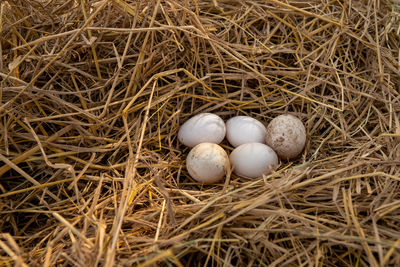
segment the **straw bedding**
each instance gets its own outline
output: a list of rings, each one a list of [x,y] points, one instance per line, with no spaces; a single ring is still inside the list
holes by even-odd
[[[399,26],[400,6],[399,1],[333,1],[317,0],[305,1],[171,0],[155,1],[111,0],[10,0],[1,2],[0,25],[1,38],[0,73],[1,88],[0,125],[0,265],[7,266],[295,266],[400,266],[400,179],[398,166],[400,162]],[[248,180],[229,174],[225,182],[204,187],[192,180],[185,169],[186,148],[177,141],[177,131],[183,122],[199,112],[213,112],[226,119],[236,115],[250,115],[266,124],[279,114],[291,113],[301,118],[307,129],[307,144],[301,156],[291,161],[282,161],[277,172],[259,179]],[[223,147],[229,152],[233,149],[224,140]]]

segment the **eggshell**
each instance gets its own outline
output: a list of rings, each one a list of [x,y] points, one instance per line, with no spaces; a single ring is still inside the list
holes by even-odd
[[[237,147],[243,144],[255,142],[260,143],[265,143],[266,127],[259,121],[253,118],[246,116],[237,116],[230,119],[226,122],[226,131],[227,129],[226,136],[228,141],[233,147]]]
[[[196,115],[185,122],[181,127],[178,133],[178,138],[180,142],[189,147],[193,147],[201,143],[208,142],[218,144],[225,138],[226,131],[226,127],[224,121],[218,116],[214,114],[210,113],[201,113]]]
[[[277,167],[278,163],[278,158],[275,152],[268,146],[264,144],[260,143],[247,143],[241,145],[234,149],[230,155],[230,162],[234,169],[234,173],[240,176],[248,178],[256,178],[260,177],[264,174],[269,174]]]
[[[201,143],[192,148],[187,157],[186,162],[186,166],[189,173],[191,177],[199,182],[206,184],[209,184],[217,182],[223,178],[228,170],[230,165],[228,156],[224,149],[218,145],[213,143]]]
[[[293,158],[299,155],[303,149],[305,145],[306,141],[306,130],[301,120],[296,117],[292,115],[288,114],[289,115],[281,115],[273,119],[267,127],[266,140],[266,144],[270,146],[274,150],[280,158],[285,160]]]

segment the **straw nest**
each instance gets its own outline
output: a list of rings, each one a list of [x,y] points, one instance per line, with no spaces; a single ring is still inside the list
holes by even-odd
[[[0,265],[39,266],[113,266],[117,265],[168,266],[400,266],[400,179],[398,166],[400,162],[399,26],[400,6],[399,1],[307,1],[171,0],[155,1],[111,0],[8,0],[1,2],[0,24],[1,36],[0,74],[1,78],[0,231]],[[236,115],[248,115],[267,123],[279,114],[290,113],[297,115],[306,125],[308,140],[303,154],[293,161],[282,161],[277,172],[259,179],[248,180],[232,175],[222,184],[203,186],[191,180],[185,168],[185,160],[188,150],[177,141],[178,126],[199,112],[213,112],[226,119]],[[225,141],[223,145],[228,152],[232,149]]]

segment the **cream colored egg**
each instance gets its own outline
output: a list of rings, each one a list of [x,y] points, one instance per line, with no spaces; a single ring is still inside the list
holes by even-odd
[[[293,158],[299,155],[303,149],[305,145],[306,141],[306,130],[301,120],[296,117],[292,115],[288,114],[289,115],[281,115],[273,119],[267,127],[266,140],[266,144],[270,146],[274,150],[280,158],[285,160]]]
[[[237,147],[243,144],[255,142],[260,143],[265,143],[266,127],[259,121],[253,118],[246,116],[237,116],[229,119],[226,123],[226,137],[229,142],[233,147]]]
[[[189,147],[193,147],[201,143],[208,142],[218,144],[225,138],[226,131],[226,127],[224,121],[218,116],[214,114],[210,113],[202,113],[197,115],[196,115],[185,122],[180,128],[178,134],[178,138],[180,142]]]
[[[248,178],[256,178],[260,177],[264,174],[266,175],[272,172],[277,167],[278,163],[278,158],[275,152],[268,146],[264,144],[260,143],[247,143],[241,145],[234,149],[230,155],[230,162],[234,169],[234,173],[240,176]]]
[[[208,184],[214,183],[219,181],[225,176],[230,165],[228,156],[224,149],[218,145],[213,143],[201,143],[192,148],[187,157],[186,162],[186,166],[189,173],[192,178],[201,183]]]

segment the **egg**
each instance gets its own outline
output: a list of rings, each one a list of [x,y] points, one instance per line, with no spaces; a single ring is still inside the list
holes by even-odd
[[[210,113],[201,113],[196,115],[185,122],[180,128],[178,134],[178,138],[180,142],[189,147],[193,147],[201,143],[207,142],[212,143],[219,144],[225,137],[226,131],[226,127],[224,121],[218,116],[214,114]]]
[[[278,158],[276,154],[271,147],[265,144],[259,143],[247,143],[239,146],[232,151],[230,155],[230,162],[234,169],[233,172],[240,176],[248,178],[256,178],[260,177],[264,174],[266,175],[272,172],[277,167],[278,163]]]
[[[216,144],[212,143],[200,143],[191,149],[187,157],[186,162],[186,167],[191,177],[197,181],[204,184],[209,184],[217,182],[221,180],[226,174],[230,167],[229,158],[227,154],[223,148]]]
[[[255,142],[260,143],[265,143],[266,127],[259,121],[253,118],[246,116],[237,116],[229,119],[226,123],[226,137],[229,142],[233,147],[237,147],[243,144]]]
[[[292,115],[288,114],[289,115],[281,115],[273,119],[267,127],[266,140],[266,144],[270,146],[274,150],[280,158],[285,160],[293,158],[299,155],[303,149],[305,145],[306,141],[306,130],[301,120],[296,117]]]

